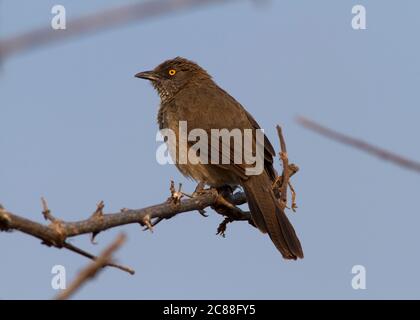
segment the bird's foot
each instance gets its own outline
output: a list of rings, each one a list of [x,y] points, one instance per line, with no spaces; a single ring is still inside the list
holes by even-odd
[[[226,236],[226,234],[227,224],[233,222],[232,218],[226,217],[219,225],[217,229],[217,231],[216,235],[219,235],[223,237],[224,239]]]
[[[224,185],[217,188],[216,189],[221,197],[225,198],[227,200],[231,201],[233,193],[235,189],[236,188],[229,185]]]

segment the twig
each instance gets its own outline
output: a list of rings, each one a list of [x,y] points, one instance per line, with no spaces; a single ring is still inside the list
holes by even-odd
[[[96,260],[97,258],[96,256],[89,253],[71,244],[66,242],[67,243],[64,243],[63,247],[71,251],[81,255],[92,260]],[[103,266],[105,267],[107,266],[116,268],[126,272],[134,276],[135,272],[132,268],[109,262],[108,263]]]
[[[4,59],[12,55],[28,51],[43,45],[53,44],[62,41],[78,36],[86,35],[121,25],[136,21],[142,21],[152,17],[170,13],[183,9],[186,9],[218,3],[231,2],[234,0],[153,0],[145,2],[132,4],[116,8],[105,10],[101,12],[67,21],[68,28],[64,32],[53,30],[50,26],[30,31],[21,35],[0,41],[0,59]]]
[[[283,165],[282,182],[280,189],[280,197],[282,205],[284,206],[283,209],[287,206],[287,191],[290,175],[289,169],[289,165],[287,151],[285,140],[283,135],[281,127],[278,124],[276,127],[280,142],[281,149],[280,154],[280,161],[281,159]]]
[[[383,160],[391,162],[401,167],[418,172],[420,173],[420,162],[414,161],[406,158],[399,155],[363,141],[343,134],[323,126],[311,120],[304,117],[298,117],[297,122],[304,127],[310,130],[320,134],[326,137],[344,144],[366,152]]]
[[[57,221],[52,214],[48,206],[47,202],[43,196],[41,199],[41,201],[43,209],[42,213],[44,217],[44,219],[49,221],[53,222],[53,223]]]
[[[58,300],[63,300],[67,299],[72,295],[84,284],[90,279],[94,277],[103,267],[109,264],[112,258],[113,253],[120,248],[123,243],[124,243],[126,238],[124,234],[120,234],[113,243],[102,252],[94,261],[81,271],[73,282],[62,292],[55,298]]]
[[[170,192],[171,194],[167,201],[170,202],[171,202],[176,205],[177,204],[178,204],[185,194],[182,191],[182,183],[179,183],[178,190],[176,190],[175,185],[173,180],[171,180],[170,185]]]
[[[289,186],[292,196],[292,201],[291,208],[293,212],[296,212],[297,207],[298,209],[296,202],[296,190],[295,192],[294,188],[290,182],[289,180]]]

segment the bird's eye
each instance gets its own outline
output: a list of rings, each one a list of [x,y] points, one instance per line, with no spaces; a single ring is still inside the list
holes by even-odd
[[[170,74],[168,75],[174,76],[176,74],[176,70],[174,69],[170,69],[168,73]]]

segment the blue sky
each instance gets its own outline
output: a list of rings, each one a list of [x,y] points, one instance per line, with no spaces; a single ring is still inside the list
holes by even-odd
[[[194,60],[207,69],[217,82],[241,102],[254,116],[278,149],[274,125],[282,124],[287,139],[289,156],[302,169],[294,179],[299,210],[290,216],[304,247],[305,259],[297,262],[284,261],[266,236],[244,223],[230,224],[226,238],[215,236],[216,229],[222,218],[213,212],[205,219],[195,213],[182,215],[159,225],[154,234],[142,232],[136,224],[99,234],[96,245],[90,244],[88,236],[74,238],[73,243],[93,252],[99,252],[123,229],[129,240],[117,254],[118,261],[137,270],[135,277],[113,269],[107,269],[76,294],[77,299],[162,299],[247,298],[255,299],[326,298],[418,298],[420,258],[418,251],[420,219],[417,200],[420,182],[418,175],[313,134],[296,124],[295,116],[303,115],[346,133],[366,140],[413,159],[420,159],[418,144],[420,111],[419,107],[420,49],[418,40],[420,2],[414,1],[290,1],[268,1],[258,6],[252,1],[235,1],[230,4],[210,6],[137,23],[10,57],[2,63],[0,77],[0,201],[8,210],[42,222],[40,197],[45,195],[55,215],[66,220],[86,219],[100,199],[105,201],[107,211],[117,211],[123,207],[138,208],[162,202],[167,198],[170,179],[184,183],[186,190],[193,190],[194,184],[181,176],[173,166],[161,166],[155,161],[158,97],[150,85],[133,77],[136,72],[149,69],[166,59],[181,56]],[[0,234],[1,265],[0,298],[52,298],[56,293],[51,287],[51,267],[58,264],[65,265],[69,282],[88,261],[67,251],[42,246],[37,239],[16,232]],[[0,4],[0,36],[5,37],[50,24],[52,5],[59,4],[66,6],[69,29],[72,18],[133,1],[3,0]],[[367,9],[367,30],[356,31],[351,28],[351,7],[362,3]],[[367,290],[353,290],[351,268],[360,264],[367,269]]]

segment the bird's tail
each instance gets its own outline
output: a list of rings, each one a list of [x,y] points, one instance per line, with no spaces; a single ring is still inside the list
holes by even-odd
[[[272,183],[266,172],[256,176],[250,176],[247,180],[242,183],[245,192],[252,217],[256,226],[264,233],[268,233],[273,243],[285,259],[292,259],[303,258],[303,251],[299,240],[294,229],[280,205],[279,201],[275,196],[271,188]]]

